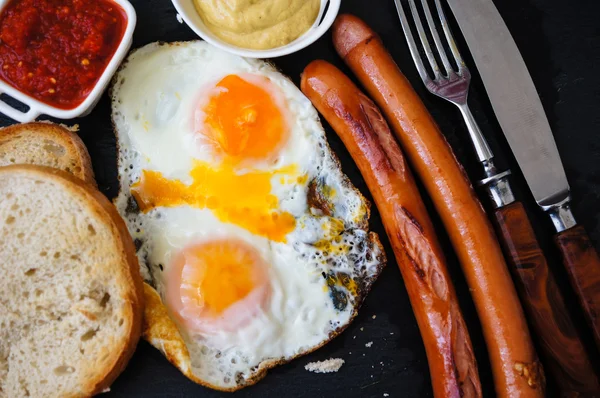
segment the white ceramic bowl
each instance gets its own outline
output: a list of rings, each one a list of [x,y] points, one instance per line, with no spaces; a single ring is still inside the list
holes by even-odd
[[[193,0],[171,0],[177,11],[188,26],[198,35],[203,39],[213,45],[231,53],[245,57],[256,58],[272,58],[286,55],[300,50],[311,44],[322,36],[330,27],[334,21],[339,11],[341,0],[321,0],[320,12],[315,22],[311,28],[301,36],[287,45],[267,50],[253,50],[235,46],[225,42],[213,34],[206,26],[199,15],[194,5]],[[327,12],[323,15],[326,8]]]
[[[90,112],[97,103],[110,82],[111,78],[126,55],[131,46],[133,33],[136,23],[136,14],[132,5],[126,0],[112,0],[117,4],[125,11],[127,18],[127,25],[122,39],[116,51],[103,73],[90,93],[84,101],[75,108],[66,110],[49,105],[38,100],[18,90],[7,83],[0,79],[0,94],[6,94],[31,108],[26,112],[22,112],[0,99],[0,112],[19,122],[30,122],[34,120],[42,114],[62,119],[70,119],[86,115]],[[0,0],[0,12],[1,12],[10,0]]]

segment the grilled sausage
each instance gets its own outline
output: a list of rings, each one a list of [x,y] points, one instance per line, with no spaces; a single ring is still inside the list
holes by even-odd
[[[414,181],[398,145],[379,110],[341,71],[325,61],[314,61],[306,67],[302,76],[301,89],[339,135],[359,168],[373,196],[392,246],[407,289],[426,349],[435,397],[481,397],[481,389],[476,362],[467,328],[461,313],[452,283],[447,272],[443,254],[434,234],[434,230]]]
[[[333,40],[337,51],[364,86],[371,97],[382,109],[411,164],[424,184],[440,215],[460,261],[474,300],[482,326],[491,362],[497,394],[501,397],[541,397],[544,393],[544,380],[543,371],[533,346],[523,312],[499,245],[490,223],[467,178],[450,147],[422,102],[373,31],[362,20],[350,15],[338,16],[333,28]]]

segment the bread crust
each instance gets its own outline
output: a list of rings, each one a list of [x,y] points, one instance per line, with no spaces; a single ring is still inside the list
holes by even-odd
[[[123,298],[129,305],[123,309],[125,322],[127,322],[128,336],[122,343],[120,347],[115,347],[114,351],[119,353],[113,359],[110,366],[97,372],[96,377],[87,380],[85,384],[80,386],[80,391],[66,396],[75,397],[82,397],[96,395],[106,390],[123,370],[134,353],[141,334],[142,319],[144,311],[144,297],[143,284],[139,271],[139,267],[134,245],[125,223],[109,200],[92,185],[62,170],[44,166],[22,164],[0,167],[0,173],[24,173],[38,176],[43,179],[52,180],[61,184],[73,194],[84,198],[95,215],[109,225],[122,258],[123,273],[124,277],[122,284],[126,286],[129,293]]]
[[[33,123],[17,124],[0,129],[0,147],[18,135],[26,134],[39,139],[44,138],[60,143],[66,148],[68,157],[76,161],[81,170],[72,170],[72,174],[90,184],[96,186],[93,169],[90,156],[85,145],[76,132],[77,128],[71,128],[49,122],[31,122]]]

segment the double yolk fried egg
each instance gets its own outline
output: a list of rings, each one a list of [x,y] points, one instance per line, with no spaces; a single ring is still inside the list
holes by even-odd
[[[266,62],[235,57],[200,41],[168,44],[151,44],[133,52],[117,75],[112,91],[112,111],[119,149],[120,193],[115,202],[135,241],[142,275],[157,291],[188,352],[189,363],[175,363],[194,380],[217,389],[233,390],[257,381],[269,367],[320,347],[347,326],[383,266],[384,258],[377,236],[368,232],[369,205],[342,172],[328,145],[313,106],[290,81]],[[158,337],[148,339],[171,357]]]

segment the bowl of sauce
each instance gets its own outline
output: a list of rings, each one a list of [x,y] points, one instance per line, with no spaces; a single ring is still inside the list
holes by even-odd
[[[135,11],[127,0],[0,0],[0,94],[5,94],[28,107],[28,111],[21,111],[22,107],[12,105],[0,98],[0,112],[20,122],[32,121],[42,114],[64,119],[69,119],[89,113],[99,99],[130,46],[136,21]]]
[[[300,50],[311,44],[319,38],[329,29],[338,13],[341,0],[172,0],[177,12],[191,29],[206,41],[222,49],[240,56],[255,58],[269,58],[283,56]]]

